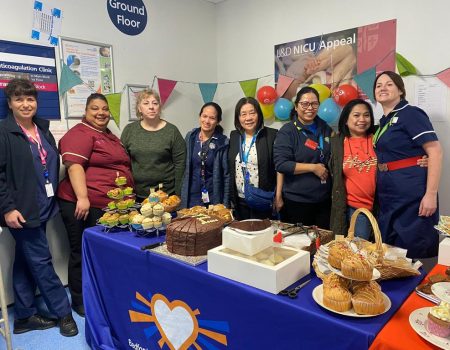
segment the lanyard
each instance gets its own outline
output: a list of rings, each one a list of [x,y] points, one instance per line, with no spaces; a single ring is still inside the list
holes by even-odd
[[[49,176],[47,168],[47,160],[46,162],[47,155],[47,151],[43,148],[41,139],[36,124],[34,124],[34,126],[36,138],[33,137],[22,125],[18,124],[31,143],[35,143],[37,146],[38,151],[42,166],[43,166],[44,176],[48,183],[48,176]]]
[[[202,185],[202,190],[206,190],[206,162],[210,144],[212,141],[213,137],[210,137],[210,139],[204,143],[201,143],[200,160],[201,164],[200,168],[200,172]]]
[[[245,164],[249,163],[248,162],[249,155],[252,147],[255,143],[258,133],[255,133],[253,136],[247,152],[245,152],[245,137],[243,137],[241,136],[242,141],[241,142],[241,161]]]
[[[397,115],[397,111],[382,128],[378,128],[373,137],[373,146],[376,147],[376,143],[378,142],[381,137],[393,123],[393,118]]]
[[[317,149],[320,153],[320,161],[323,162],[324,158],[324,152],[323,154],[324,146],[324,139],[322,134],[319,134],[319,143],[317,147]],[[300,132],[305,136],[307,140],[310,139],[308,135],[305,132],[297,123],[297,121],[294,121],[294,124],[299,132]],[[317,137],[316,133],[313,135]]]

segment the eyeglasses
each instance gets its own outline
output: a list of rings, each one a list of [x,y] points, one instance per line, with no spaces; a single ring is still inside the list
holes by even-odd
[[[310,107],[314,108],[312,109],[317,109],[319,107],[320,103],[316,101],[314,102],[298,102],[298,106],[299,105],[304,109],[308,109]]]
[[[253,117],[257,115],[257,112],[256,111],[253,111],[249,112],[248,113],[246,112],[240,113],[240,117],[246,117],[248,116]]]

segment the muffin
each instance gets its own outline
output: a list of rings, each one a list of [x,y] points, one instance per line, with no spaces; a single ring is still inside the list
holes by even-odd
[[[133,192],[133,188],[131,187],[125,187],[123,191],[125,195],[131,195]]]
[[[333,245],[331,245],[329,249],[328,260],[329,264],[333,267],[339,269],[341,269],[341,263],[344,258],[348,255],[352,253],[352,252],[346,241],[335,241]]]
[[[373,265],[364,257],[360,254],[355,253],[347,256],[342,260],[341,265],[341,271],[344,276],[351,279],[362,281],[371,281],[373,274]]]
[[[107,206],[108,206],[108,208],[112,210],[116,209],[116,205],[115,201],[110,201],[112,202],[109,202]]]
[[[172,218],[170,213],[165,212],[165,214],[164,212],[161,218],[162,222],[162,223],[166,225],[170,223]]]
[[[122,210],[124,210],[128,208],[127,201],[123,200],[119,201],[116,204],[117,209]]]
[[[127,181],[126,177],[124,176],[120,176],[115,179],[115,183],[117,186],[121,186],[126,185]]]
[[[156,216],[162,216],[164,212],[164,206],[162,204],[158,203],[153,206],[153,214]]]
[[[152,228],[154,226],[153,223],[153,219],[148,217],[147,217],[143,219],[142,224],[142,228],[146,230]]]
[[[351,300],[352,296],[349,290],[337,284],[337,285],[326,287],[324,285],[323,292],[323,304],[327,307],[333,310],[340,312],[344,312],[350,310],[352,305]]]
[[[146,216],[147,217],[152,215],[153,213],[153,209],[151,204],[149,203],[147,203],[142,206],[140,211],[142,215]]]
[[[431,307],[427,317],[428,322],[427,323],[427,328],[430,333],[435,335],[441,337],[445,338],[450,336],[450,304],[442,302],[437,306]]]
[[[124,215],[120,215],[118,219],[121,225],[127,225],[129,222],[129,215],[127,214],[122,214]]]
[[[351,299],[354,311],[358,314],[365,315],[377,315],[383,313],[385,309],[384,299],[381,291],[381,287],[374,280],[369,282],[361,282],[356,284],[353,288],[354,293]]]
[[[155,228],[160,228],[162,226],[162,222],[161,217],[157,216],[154,216],[152,220],[153,220],[153,224]]]

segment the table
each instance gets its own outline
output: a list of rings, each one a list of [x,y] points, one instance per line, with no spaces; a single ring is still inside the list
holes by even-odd
[[[298,298],[293,300],[282,296],[276,295],[209,273],[206,262],[196,267],[147,251],[140,251],[141,246],[162,240],[164,238],[139,238],[129,232],[105,233],[98,226],[85,230],[83,238],[83,288],[86,316],[86,340],[93,349],[198,349],[359,349],[367,349],[377,334],[424,276],[383,282],[382,289],[392,300],[392,307],[386,314],[369,318],[352,318],[339,315],[323,309],[312,299],[312,290],[322,282],[312,273],[312,281],[299,292]]]
[[[434,306],[435,304],[419,296],[417,293],[413,292],[407,299],[401,307],[379,333],[372,344],[369,350],[392,350],[415,349],[440,349],[419,336],[411,327],[409,323],[409,315],[415,310],[424,307]],[[443,275],[447,267],[442,265],[436,265],[429,273],[426,277],[440,273]]]

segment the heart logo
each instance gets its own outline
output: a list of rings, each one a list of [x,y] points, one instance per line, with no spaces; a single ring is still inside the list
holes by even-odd
[[[160,294],[156,294],[152,297],[151,306],[153,315],[155,319],[155,323],[162,337],[160,344],[161,348],[164,342],[168,345],[171,350],[187,350],[195,341],[198,335],[198,322],[196,316],[198,314],[198,310],[194,311],[185,303],[179,300],[169,302],[167,298]]]

